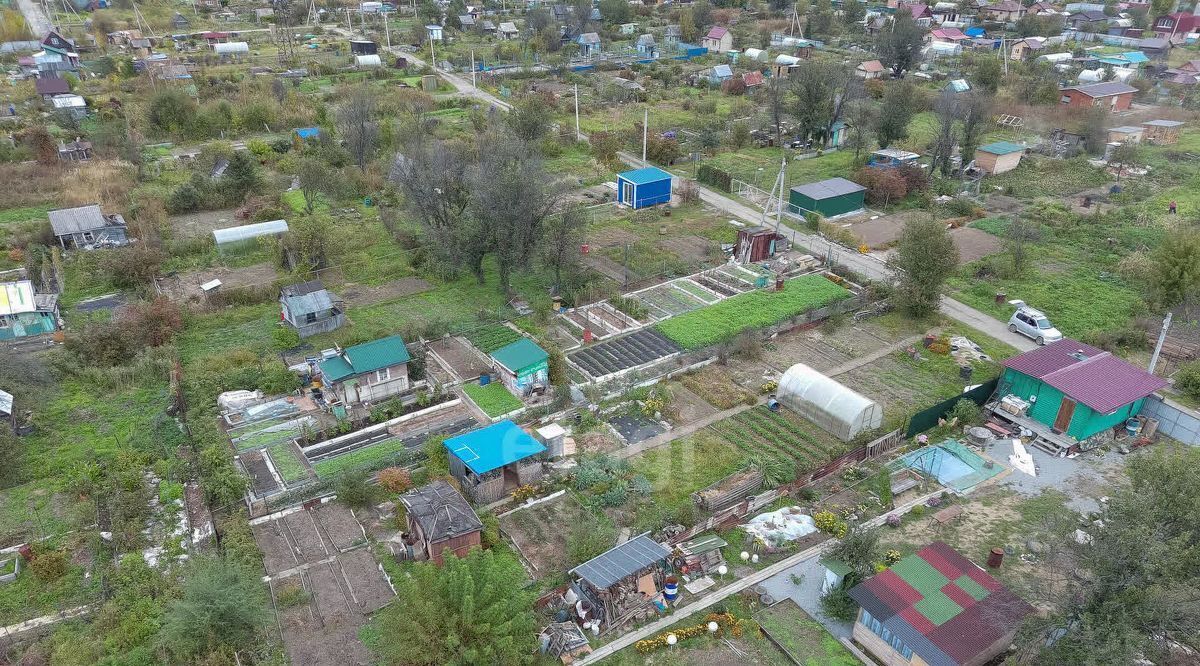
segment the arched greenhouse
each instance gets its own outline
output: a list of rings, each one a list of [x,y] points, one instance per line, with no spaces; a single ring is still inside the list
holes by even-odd
[[[794,364],[779,379],[777,396],[780,402],[844,441],[850,441],[860,433],[879,427],[882,423],[883,409],[879,404],[804,364]]]

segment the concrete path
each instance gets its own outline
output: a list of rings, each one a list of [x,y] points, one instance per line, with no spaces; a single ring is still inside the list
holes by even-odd
[[[35,39],[42,39],[52,28],[52,24],[43,9],[41,5],[33,0],[17,0],[17,4],[21,12],[24,16],[31,32]]]
[[[705,612],[711,606],[743,590],[764,582],[791,569],[798,564],[818,557],[836,541],[828,540],[822,543],[795,554],[748,576],[723,587],[695,602],[682,607],[673,613],[600,647],[575,663],[582,665],[598,662],[639,641],[652,636],[694,615]],[[890,513],[902,514],[918,504],[922,504],[931,497],[941,494],[939,490],[910,501],[890,511],[862,524],[866,527],[876,527],[882,525]]]

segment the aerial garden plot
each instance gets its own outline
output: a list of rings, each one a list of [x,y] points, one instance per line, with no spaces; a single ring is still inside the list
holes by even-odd
[[[761,328],[780,323],[788,319],[851,297],[851,292],[819,275],[807,275],[786,281],[782,291],[761,290],[736,296],[707,307],[673,317],[656,325],[656,330],[685,349],[697,349],[728,341],[747,328]]]
[[[764,462],[794,466],[797,475],[818,468],[846,450],[847,445],[811,422],[787,411],[774,412],[762,405],[716,422],[709,429],[736,446],[740,451],[749,456],[763,458]]]
[[[625,370],[657,361],[679,353],[682,348],[657,330],[651,329],[642,329],[629,335],[599,342],[568,354],[568,360],[594,380]]]

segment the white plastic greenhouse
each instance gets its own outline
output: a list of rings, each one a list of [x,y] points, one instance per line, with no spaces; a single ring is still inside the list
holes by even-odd
[[[212,232],[219,252],[239,251],[245,249],[256,247],[258,237],[273,235],[277,236],[287,232],[289,228],[286,220],[275,220],[222,229],[217,229]]]
[[[844,441],[850,441],[860,433],[880,426],[883,418],[883,408],[875,402],[804,364],[794,364],[779,379],[777,396],[780,402]]]

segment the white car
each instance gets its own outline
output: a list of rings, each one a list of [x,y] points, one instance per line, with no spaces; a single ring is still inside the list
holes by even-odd
[[[1022,301],[1017,300],[1008,302],[1017,308],[1008,323],[1008,331],[1018,333],[1033,339],[1039,345],[1043,345],[1060,340],[1064,337],[1061,332],[1053,326],[1044,313],[1028,306]]]

